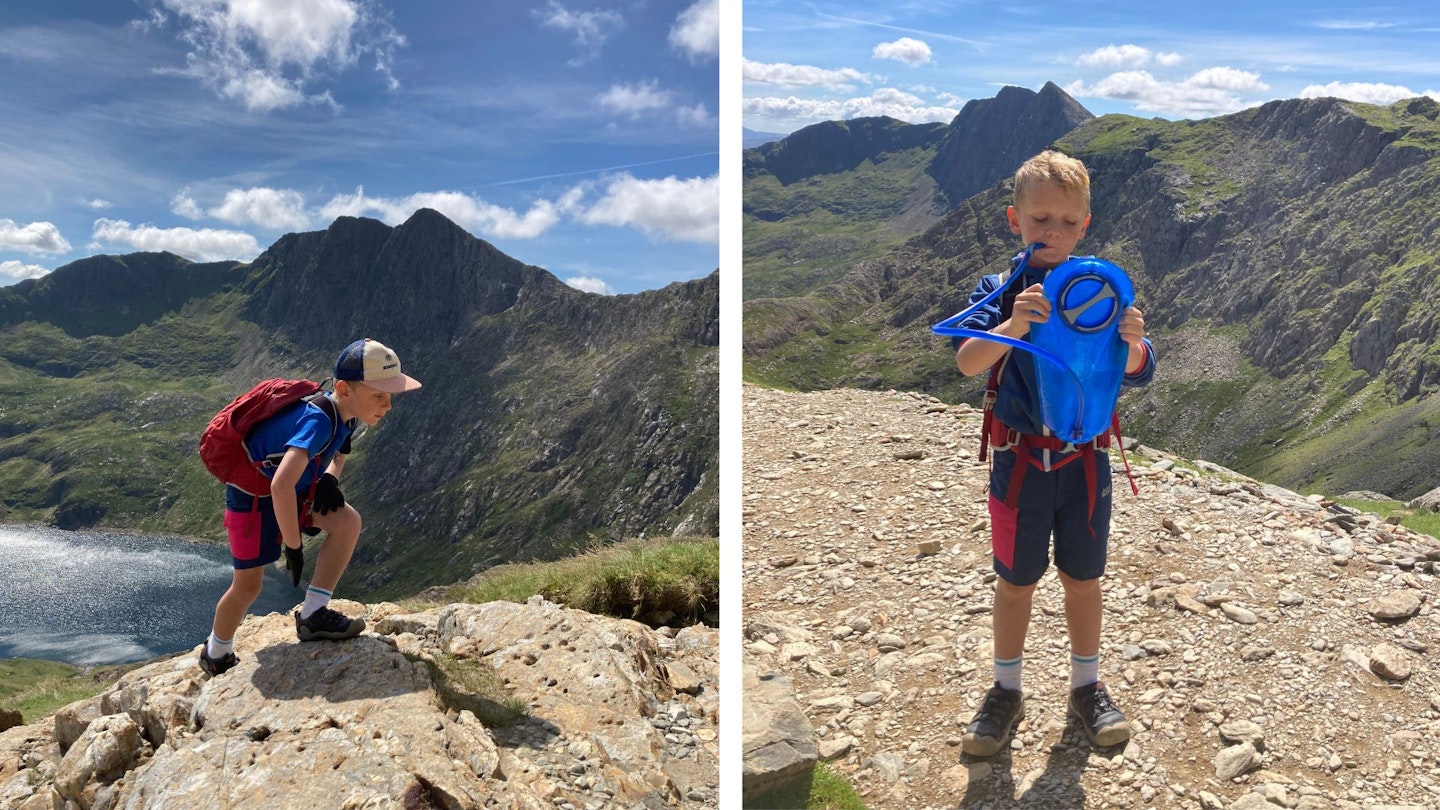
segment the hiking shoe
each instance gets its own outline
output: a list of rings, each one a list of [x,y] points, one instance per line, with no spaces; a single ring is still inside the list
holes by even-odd
[[[1014,725],[1024,717],[1023,696],[1021,691],[1004,689],[997,683],[986,693],[983,703],[967,727],[962,740],[962,751],[973,756],[987,757],[996,753],[1004,742]]]
[[[362,632],[366,626],[363,618],[351,619],[325,606],[318,609],[307,619],[300,619],[300,610],[295,612],[297,635],[300,641],[329,640],[342,640],[351,638]]]
[[[1102,682],[1097,682],[1072,690],[1069,701],[1069,713],[1079,719],[1082,729],[1096,747],[1110,747],[1124,742],[1130,738],[1130,728],[1123,714],[1114,703]]]
[[[200,653],[199,662],[202,671],[213,677],[222,674],[237,665],[239,660],[233,651],[215,659],[208,656],[207,645],[202,644]]]

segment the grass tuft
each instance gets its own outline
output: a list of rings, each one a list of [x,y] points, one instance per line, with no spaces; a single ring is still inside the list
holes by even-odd
[[[0,660],[0,708],[19,711],[25,724],[36,722],[60,708],[103,692],[115,683],[124,670],[120,668],[107,668],[88,673],[61,662],[14,658]]]
[[[435,690],[445,708],[453,711],[470,710],[483,725],[492,728],[512,725],[529,716],[529,708],[525,701],[510,694],[492,670],[471,660],[457,658],[446,653],[433,656],[424,656],[420,659],[425,663]]]
[[[419,601],[432,604],[456,601],[471,603],[499,601],[523,602],[537,594],[552,602],[593,613],[632,619],[653,626],[673,626],[699,623],[718,624],[719,603],[719,543],[714,537],[627,541],[554,562],[501,565],[483,573],[463,585],[453,587]]]

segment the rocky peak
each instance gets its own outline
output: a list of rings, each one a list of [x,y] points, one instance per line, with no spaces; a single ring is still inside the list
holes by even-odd
[[[947,128],[928,171],[952,206],[1010,176],[1023,161],[1045,149],[1061,137],[1094,116],[1055,84],[1047,82],[1040,92],[1013,86],[1003,87],[994,98],[969,100]]]
[[[718,807],[717,722],[717,632],[703,627],[656,631],[639,624],[563,608],[535,598],[528,603],[455,604],[408,615],[395,605],[342,604],[350,614],[365,610],[375,631],[341,643],[297,643],[289,615],[249,616],[238,633],[239,666],[213,679],[201,674],[194,650],[132,670],[106,693],[60,710],[49,718],[0,733],[0,806],[28,810],[71,808],[259,806],[469,808],[492,807]],[[499,720],[512,711],[475,688],[463,670],[479,672],[526,712],[517,720]]]
[[[474,237],[434,210],[422,209],[394,228],[374,220],[341,216],[321,234],[290,235],[256,259],[250,314],[260,324],[284,329],[310,349],[344,346],[358,334],[383,334],[392,345],[421,349],[448,345],[470,328],[474,318],[504,311],[513,305],[527,276],[524,265]],[[330,307],[327,302],[344,299],[344,308]]]

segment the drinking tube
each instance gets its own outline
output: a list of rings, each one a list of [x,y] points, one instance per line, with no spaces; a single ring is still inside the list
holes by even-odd
[[[1031,323],[1031,336],[1069,350],[1102,394],[1117,395],[1126,358],[1105,345],[1106,341],[1128,349],[1122,341],[1113,341],[1114,327],[1125,307],[1133,303],[1133,289],[1123,271],[1108,262],[1090,257],[1068,260],[1047,276],[1046,295],[1052,303],[1051,323]],[[1097,414],[1086,420],[1086,386],[1071,363],[1037,343],[957,326],[1003,293],[1009,284],[1001,284],[997,289],[963,311],[932,326],[931,331],[940,335],[988,340],[1026,351],[1061,371],[1059,384],[1052,376],[1040,373],[1042,420],[1054,434],[1073,442],[1086,441],[1108,428],[1109,414]],[[1023,273],[1034,251],[1045,245],[1038,242],[1027,246],[1014,272]],[[1112,373],[1117,359],[1119,375]],[[1098,354],[1097,358],[1086,359],[1087,354]]]

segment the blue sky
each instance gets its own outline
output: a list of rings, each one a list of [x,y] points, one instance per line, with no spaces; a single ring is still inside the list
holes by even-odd
[[[819,121],[885,114],[911,122],[950,121],[969,99],[993,97],[1005,84],[1037,89],[1052,80],[1095,114],[1120,113],[1171,119],[1211,117],[1285,98],[1335,96],[1376,104],[1424,94],[1440,98],[1440,7],[1433,3],[1238,2],[1221,0],[1193,3],[1088,3],[1064,7],[955,0],[912,0],[881,4],[872,2],[745,0],[743,22],[744,126],[764,132],[785,133]]]
[[[0,285],[35,276],[84,256],[165,249],[197,261],[252,259],[286,232],[324,229],[337,215],[362,215],[399,225],[419,207],[432,207],[519,260],[546,268],[574,286],[596,292],[630,293],[707,275],[718,266],[718,0],[511,0],[507,2],[406,2],[391,0],[0,0]]]

